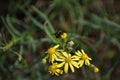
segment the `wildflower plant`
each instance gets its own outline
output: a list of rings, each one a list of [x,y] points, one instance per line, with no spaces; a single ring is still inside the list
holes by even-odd
[[[114,4],[110,3],[117,3],[116,0],[109,1],[99,0],[94,1],[90,0],[51,0],[35,0],[34,2],[31,0],[24,0],[17,2],[15,0],[8,3],[5,8],[10,7],[7,9],[3,10],[3,15],[1,15],[1,21],[2,19],[0,30],[0,79],[3,80],[19,80],[17,79],[26,80],[24,79],[30,80],[69,80],[83,80],[104,80],[109,79],[107,80],[114,79],[119,79],[118,74],[113,74],[119,70],[119,66],[120,54],[118,54],[120,51],[120,39],[119,35],[120,31],[120,25],[118,22],[120,21],[117,17],[116,10],[111,10],[114,9]],[[94,77],[92,72],[100,72],[99,68],[93,64],[93,62],[102,67],[101,70],[102,73],[97,74],[96,73]],[[74,34],[69,34],[65,32],[60,31],[55,34],[55,26],[57,30],[60,29],[71,32]],[[87,48],[89,48],[94,54],[95,59],[88,53]],[[70,73],[75,79],[71,79],[71,75],[69,79],[65,75]],[[47,74],[56,76],[61,76],[54,79]],[[46,42],[50,44],[47,49],[45,48]],[[48,74],[42,73],[48,69]],[[79,76],[80,70],[83,75],[84,76]],[[114,14],[111,15],[111,11],[114,11]],[[38,65],[41,61],[42,65]],[[62,75],[65,78],[61,78]],[[89,71],[85,69],[91,70]],[[76,71],[78,71],[77,73],[76,75]],[[98,59],[95,61],[93,60]],[[3,6],[4,9],[4,3]],[[43,67],[44,63],[44,69]]]
[[[71,70],[71,72],[75,72],[75,69],[80,69],[85,65],[89,67],[90,68],[92,68],[93,72],[99,72],[99,70],[95,65],[91,64],[92,58],[91,58],[87,55],[83,49],[82,48],[80,52],[80,50],[76,50],[73,48],[74,42],[72,41],[67,41],[67,36],[68,34],[64,32],[58,32],[60,33],[55,33],[55,38],[56,38],[60,39],[58,41],[58,43],[51,47],[46,50],[45,55],[46,56],[42,59],[42,63],[45,64],[49,64],[48,70],[50,74],[58,76],[61,74],[66,74],[70,72]]]

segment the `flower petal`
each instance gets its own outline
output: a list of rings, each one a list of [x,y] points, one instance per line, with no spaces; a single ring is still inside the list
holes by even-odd
[[[53,48],[55,49],[59,47],[59,45],[55,45]]]
[[[54,74],[57,76],[59,76],[59,73],[55,72]]]
[[[61,67],[66,63],[64,62],[61,63],[57,65],[58,68]]]
[[[64,70],[65,73],[68,73],[68,67],[69,69],[68,64],[69,63],[65,63]]]
[[[90,61],[88,59],[86,60],[85,61],[85,65],[89,65],[88,66],[90,65]]]
[[[71,56],[72,60],[79,60],[79,57],[77,56],[72,56],[72,58]]]
[[[93,59],[89,58],[87,59],[91,60]]]
[[[63,70],[57,69],[56,68],[56,72],[60,74],[63,74]]]
[[[78,63],[74,61],[71,61],[71,64],[77,68],[79,68]]]
[[[53,63],[55,59],[53,54],[52,56],[51,54],[51,62]]]
[[[71,71],[74,72],[74,68],[71,63],[69,63]]]
[[[66,57],[67,59],[68,55],[66,52],[62,52],[65,57]]]
[[[82,48],[81,50],[82,54],[85,54],[84,50]]]
[[[58,58],[57,57],[56,61],[62,61],[62,62],[66,60]]]
[[[64,58],[63,55],[59,52],[55,52],[55,55],[60,58]]]
[[[82,57],[82,53],[78,50],[79,51],[75,52],[76,55],[81,58]]]
[[[78,56],[79,56],[79,53],[77,52],[74,53]]]
[[[84,61],[84,60],[80,60],[78,63],[80,68],[81,66],[82,68]]]

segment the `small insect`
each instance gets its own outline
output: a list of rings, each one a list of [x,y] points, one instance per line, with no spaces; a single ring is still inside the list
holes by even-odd
[[[59,31],[55,33],[55,37],[58,38],[62,37],[60,36],[65,32],[61,31]]]

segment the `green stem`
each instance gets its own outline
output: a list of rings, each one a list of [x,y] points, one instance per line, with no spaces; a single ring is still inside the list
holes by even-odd
[[[1,50],[6,51],[12,47],[19,39],[14,39],[10,41],[6,46],[2,47],[0,47],[0,49],[3,49]]]
[[[9,50],[12,52],[16,55],[18,56],[18,61],[21,61],[23,59],[21,55],[17,52],[12,50]]]
[[[13,37],[13,38],[9,43],[2,47],[0,47],[0,49],[4,50],[2,51],[7,51],[8,50],[19,41],[23,39],[25,36],[25,34],[24,34],[20,37]]]

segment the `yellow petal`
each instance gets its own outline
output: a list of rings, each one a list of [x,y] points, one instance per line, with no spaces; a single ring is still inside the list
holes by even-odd
[[[72,60],[79,60],[79,57],[77,56],[72,56],[72,58],[71,56]]]
[[[71,63],[69,63],[71,71],[74,72],[74,69]]]
[[[74,61],[71,61],[71,64],[77,68],[79,68],[78,63]]]
[[[63,55],[66,57],[68,57],[68,54],[65,52],[63,52]]]
[[[54,53],[53,55],[54,59],[57,59],[57,57]]]
[[[58,52],[55,52],[56,56],[60,58],[64,58],[63,55]]]
[[[79,56],[79,53],[77,52],[74,53],[78,56]]]
[[[89,60],[85,60],[85,65],[89,65],[88,66],[90,65],[90,61]]]
[[[61,63],[57,65],[58,68],[61,67],[66,63],[64,62]]]
[[[78,63],[80,68],[81,66],[82,68],[84,61],[84,60],[80,60]]]
[[[65,73],[68,73],[68,67],[69,69],[68,64],[69,63],[65,63],[64,70]]]
[[[55,59],[54,60],[54,55],[52,55],[51,58],[51,62],[53,63]]]
[[[63,59],[57,58],[56,61],[66,61]]]
[[[56,71],[55,74],[56,76],[60,76],[59,75]]]
[[[83,49],[82,48],[81,51],[84,55],[85,53]]]
[[[89,58],[87,59],[91,60],[93,59]]]
[[[82,54],[78,49],[77,53],[78,51],[79,55],[83,55]]]
[[[59,69],[57,69],[56,72],[60,74],[63,74],[63,71]]]
[[[68,54],[69,57],[71,57],[71,54]]]
[[[59,45],[56,45],[52,48],[56,48],[55,49],[59,47]]]

